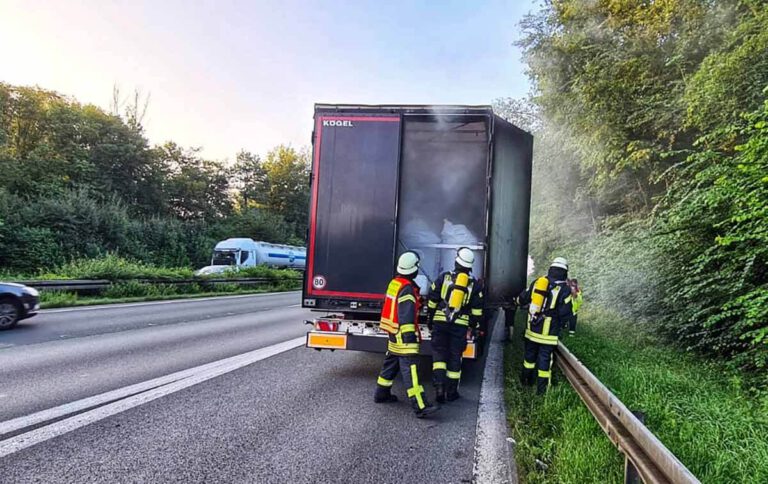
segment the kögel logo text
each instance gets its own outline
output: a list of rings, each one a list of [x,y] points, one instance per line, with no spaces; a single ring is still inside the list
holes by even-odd
[[[346,120],[323,120],[323,126],[326,127],[354,127],[352,121]]]

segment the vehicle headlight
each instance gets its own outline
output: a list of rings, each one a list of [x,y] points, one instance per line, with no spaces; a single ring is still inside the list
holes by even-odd
[[[23,293],[34,297],[39,297],[39,292],[35,289],[30,287],[26,287],[23,289]]]

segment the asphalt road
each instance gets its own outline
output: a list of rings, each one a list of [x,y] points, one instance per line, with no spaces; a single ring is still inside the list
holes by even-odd
[[[382,355],[351,352],[319,352],[298,347],[162,397],[0,458],[0,482],[456,482],[471,482],[479,390],[482,373],[481,363],[465,363],[461,400],[446,405],[431,420],[415,420],[406,401],[401,382],[396,382],[395,391],[402,399],[396,404],[376,405],[371,400]],[[195,366],[296,338],[307,330],[300,322],[311,314],[299,308],[299,293],[286,294],[42,313],[13,331],[0,333],[0,384],[0,422]],[[430,377],[429,359],[422,361],[421,377]]]

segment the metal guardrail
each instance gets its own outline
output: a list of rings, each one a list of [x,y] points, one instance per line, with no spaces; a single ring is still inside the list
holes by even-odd
[[[153,284],[184,285],[199,284],[204,285],[227,284],[225,283],[251,286],[271,283],[290,282],[301,282],[303,278],[290,278],[277,280],[268,278],[200,278],[196,279],[183,279],[171,280],[149,279],[101,280],[51,280],[29,281],[20,281],[19,283],[45,291],[98,291],[106,289],[113,285],[125,282],[133,281],[143,284]]]
[[[556,360],[566,377],[610,439],[625,456],[627,460],[626,470],[630,462],[646,484],[665,483],[701,483],[626,406],[585,367],[561,342],[558,346]]]

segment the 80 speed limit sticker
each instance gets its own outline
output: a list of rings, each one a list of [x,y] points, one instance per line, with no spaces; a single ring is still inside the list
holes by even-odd
[[[314,288],[317,289],[323,289],[326,285],[326,280],[324,276],[320,275],[315,275],[312,282]]]

